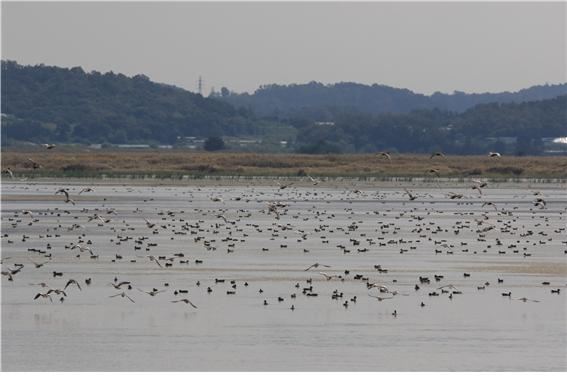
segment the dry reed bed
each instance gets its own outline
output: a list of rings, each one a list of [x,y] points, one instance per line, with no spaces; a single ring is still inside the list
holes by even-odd
[[[500,158],[492,158],[485,156],[452,156],[431,158],[427,155],[393,155],[391,162],[374,154],[328,155],[268,154],[240,153],[213,153],[182,151],[157,151],[75,150],[25,151],[8,150],[1,153],[3,169],[9,167],[17,174],[28,176],[99,176],[103,174],[112,176],[127,175],[157,175],[161,176],[206,175],[299,176],[307,174],[321,176],[437,177],[428,170],[436,169],[441,177],[465,177],[472,176],[526,178],[567,178],[567,157],[521,157],[507,156]],[[34,170],[29,158],[42,165],[40,169]]]

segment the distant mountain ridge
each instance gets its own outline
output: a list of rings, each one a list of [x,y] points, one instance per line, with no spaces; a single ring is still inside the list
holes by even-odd
[[[251,94],[246,93],[240,94],[228,92],[224,90],[219,93],[219,98],[235,106],[250,108],[259,116],[292,117],[297,113],[311,112],[324,118],[320,120],[330,120],[329,112],[345,110],[374,114],[387,113],[407,113],[414,110],[429,109],[436,109],[453,112],[463,112],[479,104],[492,103],[517,103],[530,101],[550,99],[567,93],[567,83],[551,85],[539,85],[513,92],[470,94],[459,92],[448,94],[437,92],[429,96],[422,94],[415,93],[407,89],[401,89],[378,84],[368,85],[346,82],[326,85],[318,82],[312,82],[305,84],[279,85],[274,84],[263,86]]]
[[[11,61],[2,61],[2,110],[1,126],[3,146],[25,143],[139,144],[188,146],[189,141],[218,135],[236,144],[238,139],[247,141],[232,147],[242,150],[317,153],[371,152],[390,150],[406,153],[427,152],[439,150],[455,154],[487,153],[488,149],[517,154],[541,154],[553,149],[545,145],[544,139],[565,137],[567,133],[567,94],[557,95],[567,91],[566,84],[537,86],[514,93],[480,94],[455,93],[451,95],[437,93],[429,96],[381,85],[366,85],[347,83],[324,85],[317,83],[283,86],[273,85],[260,88],[254,95],[232,94],[225,88],[218,94],[206,98],[178,87],[153,82],[143,74],[129,77],[122,74],[93,72],[87,73],[78,67],[70,69],[43,65],[23,66]],[[467,108],[461,113],[455,108]]]

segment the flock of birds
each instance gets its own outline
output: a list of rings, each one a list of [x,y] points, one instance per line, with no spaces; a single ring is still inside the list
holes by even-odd
[[[119,201],[124,193],[139,197],[134,187],[114,187],[115,196],[105,197],[96,194],[96,187],[55,189],[53,193],[55,206],[42,209],[3,212],[3,251],[10,254],[0,259],[5,286],[16,284],[27,273],[34,281],[30,300],[37,302],[64,303],[75,293],[81,293],[95,285],[106,289],[108,302],[119,299],[134,305],[142,295],[151,298],[167,296],[168,302],[198,309],[192,294],[201,291],[204,296],[224,290],[225,295],[237,295],[238,286],[251,289],[255,285],[259,303],[264,306],[287,302],[290,310],[296,310],[298,297],[332,299],[346,308],[358,302],[361,295],[370,301],[396,300],[403,296],[415,297],[417,306],[425,307],[429,299],[442,295],[450,299],[473,290],[479,293],[497,286],[503,298],[533,303],[541,301],[513,293],[502,276],[489,280],[473,280],[472,272],[418,273],[411,277],[384,266],[385,262],[399,260],[406,255],[476,255],[483,254],[525,260],[558,238],[565,239],[567,207],[554,207],[554,217],[548,215],[548,201],[540,191],[534,191],[495,202],[484,199],[483,189],[488,188],[488,181],[472,180],[469,188],[456,192],[435,189],[420,193],[408,189],[380,191],[345,187],[330,189],[315,187],[322,181],[309,176],[299,182],[288,182],[267,188],[252,186],[220,190],[196,187],[184,189],[160,188],[176,199],[175,204],[184,203],[185,208],[166,209],[153,206],[155,187],[137,202],[129,199],[130,206],[114,208],[109,204]],[[266,252],[289,254],[313,261],[295,270],[287,268],[291,291],[272,295],[260,280],[246,280],[214,274],[224,272],[211,267],[208,277],[194,281],[193,287],[177,283],[173,273],[171,281],[149,287],[122,277],[130,272],[142,279],[144,270],[150,269],[166,278],[172,270],[203,276],[202,263],[230,257],[239,252],[260,256]],[[312,259],[311,254],[324,259],[329,255],[350,257],[364,255],[379,262],[360,267],[356,258],[352,268]],[[95,280],[88,268],[93,265],[107,265],[110,271],[120,264],[119,276],[105,280]],[[550,294],[559,295],[561,291],[558,281],[542,280],[540,286],[548,288]],[[56,269],[62,265],[75,265],[81,272],[63,272]],[[345,293],[344,283],[355,283],[359,294]],[[320,287],[333,283],[330,294]],[[377,156],[391,160],[390,154],[383,152]],[[280,269],[274,264],[274,270],[266,270],[266,276]],[[442,153],[433,153],[430,158],[444,157]],[[399,311],[395,308],[390,314],[396,318]],[[491,153],[489,157],[500,157],[499,153]],[[33,190],[34,184],[24,189]]]

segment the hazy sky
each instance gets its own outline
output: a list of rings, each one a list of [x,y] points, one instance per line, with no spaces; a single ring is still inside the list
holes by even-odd
[[[513,91],[536,84],[566,82],[566,3],[462,3],[389,3],[385,2],[343,3],[209,3],[186,2],[160,3],[137,2],[115,3],[106,2],[90,3],[19,3],[2,1],[2,58],[15,60],[22,64],[46,64],[66,67],[81,66],[87,71],[115,71],[131,76],[142,72],[155,81],[174,84],[196,92],[197,78],[202,74],[206,95],[214,86],[218,91],[223,85],[234,91],[254,91],[259,85],[273,83],[285,84],[315,81],[326,83],[350,81],[368,84],[376,83],[407,88],[421,93],[462,91],[471,92]]]

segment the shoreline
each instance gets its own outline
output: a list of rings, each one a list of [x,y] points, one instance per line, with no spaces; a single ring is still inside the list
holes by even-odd
[[[442,189],[447,188],[471,188],[474,183],[473,180],[479,177],[457,178],[442,178],[396,177],[386,178],[364,177],[329,177],[319,178],[315,186],[308,178],[302,177],[278,176],[202,176],[198,177],[186,176],[176,179],[151,176],[139,177],[56,177],[50,177],[14,179],[4,178],[0,181],[0,186],[11,184],[34,184],[57,185],[64,184],[74,186],[82,186],[86,184],[97,186],[113,186],[118,185],[141,186],[181,186],[198,187],[211,186],[234,187],[252,186],[277,188],[284,184],[291,184],[290,188],[333,188],[337,189],[346,188],[362,188],[366,189],[375,188],[438,188]],[[524,188],[567,189],[567,179],[559,178],[479,178],[490,184],[490,188]]]
[[[260,178],[277,179],[305,179],[311,176],[318,179],[349,179],[382,181],[419,179],[425,181],[433,181],[437,179],[466,179],[475,178],[504,180],[531,179],[567,179],[567,156],[504,156],[500,158],[491,158],[487,156],[461,156],[451,155],[438,157],[422,154],[393,154],[389,160],[377,154],[333,154],[319,155],[242,153],[228,152],[212,153],[174,150],[170,151],[136,151],[94,150],[72,151],[62,149],[51,151],[2,151],[2,170],[10,168],[16,179],[70,178],[93,179],[146,179],[167,180],[231,179],[252,180]]]

